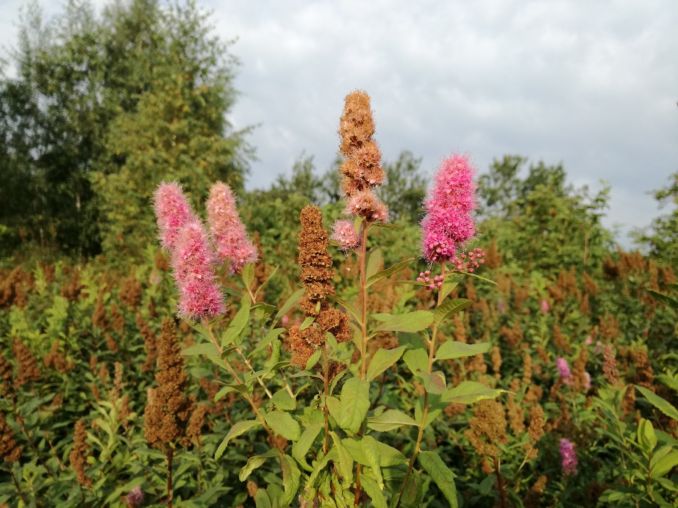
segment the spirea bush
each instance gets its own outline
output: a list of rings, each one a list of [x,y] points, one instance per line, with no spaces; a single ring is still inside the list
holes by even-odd
[[[148,245],[145,262],[122,273],[60,263],[5,271],[0,289],[0,393],[0,502],[10,506],[254,506],[258,507],[581,506],[672,506],[676,501],[676,467],[678,463],[675,354],[659,341],[675,342],[676,282],[672,269],[634,253],[612,252],[597,271],[563,268],[559,272],[519,271],[514,263],[504,265],[495,238],[476,239],[474,170],[468,155],[453,155],[442,161],[422,208],[426,212],[417,235],[402,237],[402,225],[389,223],[389,211],[376,192],[385,179],[368,94],[356,91],[347,96],[340,122],[342,216],[330,224],[327,211],[310,204],[299,213],[295,272],[281,271],[282,260],[267,258],[241,220],[235,195],[225,183],[215,181],[203,209],[193,209],[186,190],[177,182],[161,183],[153,199],[160,246]],[[399,256],[402,242],[420,242],[420,259]]]

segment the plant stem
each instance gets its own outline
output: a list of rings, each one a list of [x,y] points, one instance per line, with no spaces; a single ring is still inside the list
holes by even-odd
[[[327,404],[327,400],[329,396],[329,356],[327,343],[325,342],[323,349],[323,372],[324,394],[323,412],[324,422],[323,454],[327,455],[329,448],[329,412]]]
[[[421,449],[421,444],[423,440],[423,436],[429,413],[429,402],[428,391],[425,391],[423,403],[422,416],[420,423],[413,453],[408,464],[408,468],[400,488],[396,508],[400,506],[403,494],[412,471],[417,457]],[[432,329],[432,335],[429,342],[428,361],[428,374],[432,374],[433,362],[435,357],[436,347],[436,342],[438,330],[438,326],[435,322]],[[442,302],[442,291],[438,290],[437,301],[436,307],[440,306]],[[445,263],[441,264],[441,275],[444,280],[445,274]]]
[[[272,399],[272,394],[266,386],[262,379],[260,378],[240,347],[236,346],[236,351],[241,357],[246,365],[254,375],[259,384],[264,390],[269,399]]]
[[[365,379],[367,368],[367,344],[368,340],[367,329],[367,276],[366,271],[367,249],[368,222],[363,220],[361,240],[359,255],[359,284],[361,312],[361,362],[360,375],[361,379]]]
[[[227,370],[238,384],[244,385],[242,380],[227,358],[223,354],[223,349],[216,339],[209,323],[205,320],[203,324],[208,332],[208,337],[210,341],[216,348]],[[266,431],[273,437],[273,434],[261,413],[249,393],[243,392],[242,395],[250,405],[256,416]]]
[[[173,463],[173,448],[169,448],[166,455],[167,459],[167,504],[168,508],[172,508],[173,498],[173,479],[172,475]]]
[[[500,471],[500,465],[499,460],[496,456],[494,459],[495,473],[497,480],[497,487],[499,496],[500,506],[502,508],[507,508],[506,490],[505,489],[503,478]]]
[[[25,497],[23,492],[20,487],[20,485],[13,471],[10,468],[10,474],[11,476],[16,489],[17,493],[21,499],[24,504],[24,505],[29,506],[29,505]]]

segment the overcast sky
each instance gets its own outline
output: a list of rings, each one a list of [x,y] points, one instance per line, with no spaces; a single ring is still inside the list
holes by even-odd
[[[670,174],[678,169],[678,3],[674,0],[612,1],[442,1],[199,0],[199,4],[213,10],[214,29],[225,38],[238,37],[231,51],[242,61],[235,83],[241,94],[230,119],[236,127],[257,125],[249,139],[259,154],[248,183],[249,188],[266,186],[277,174],[287,172],[302,153],[313,156],[319,171],[325,171],[337,153],[338,138],[336,132],[345,94],[357,87],[370,93],[376,122],[376,138],[387,160],[393,160],[404,148],[423,158],[423,168],[430,174],[444,157],[453,152],[469,153],[481,172],[502,154],[518,154],[549,163],[563,163],[572,183],[598,188],[602,179],[612,184],[612,198],[607,225],[622,224],[624,229],[646,225],[659,213],[649,191],[666,185]],[[0,43],[5,46],[15,42],[20,0],[1,0]],[[46,12],[59,10],[53,1]]]

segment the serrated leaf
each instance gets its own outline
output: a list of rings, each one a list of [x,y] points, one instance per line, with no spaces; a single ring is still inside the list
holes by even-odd
[[[436,452],[430,451],[421,451],[418,457],[418,460],[423,469],[429,474],[447,500],[451,508],[457,508],[458,504],[456,488],[454,481],[454,474],[443,461]]]
[[[408,266],[409,264],[413,262],[415,258],[408,258],[393,265],[387,269],[381,271],[369,277],[366,283],[366,287],[370,288],[369,287],[375,283],[381,280],[389,277],[402,270]]]
[[[407,458],[397,449],[383,443],[377,441],[379,464],[381,468],[387,468],[407,464]],[[350,438],[345,438],[341,441],[351,455],[354,460],[360,464],[368,466],[369,464],[365,455],[362,440]]]
[[[367,371],[367,380],[372,381],[398,361],[407,347],[402,346],[394,349],[378,349],[370,361]]]
[[[375,331],[380,332],[380,331],[411,332],[409,333],[420,331],[426,329],[433,321],[433,313],[429,311],[420,310],[411,312],[405,314],[391,315],[376,327]]]
[[[291,441],[299,440],[301,432],[299,424],[289,413],[283,411],[275,410],[266,414],[264,418],[267,423],[275,433]]]
[[[243,295],[240,307],[221,339],[221,346],[227,346],[235,342],[240,336],[248,324],[250,316],[251,302],[248,295]]]
[[[330,433],[334,444],[334,450],[336,450],[336,458],[334,461],[337,467],[339,473],[342,478],[344,485],[349,486],[353,480],[353,460],[349,452],[343,445],[339,437],[333,432]]]
[[[678,465],[678,450],[674,450],[670,445],[666,445],[655,452],[650,461],[650,473],[653,478],[658,478],[663,476],[673,469],[674,467]]]
[[[635,385],[636,387],[647,400],[649,402],[656,408],[664,414],[669,417],[675,420],[678,420],[678,410],[670,403],[661,397],[657,395],[648,389],[638,385]]]
[[[293,443],[292,450],[292,456],[308,471],[312,470],[306,461],[305,457],[313,443],[322,429],[322,424],[317,425],[311,425],[305,428],[298,440]]]
[[[272,401],[277,409],[290,411],[296,409],[296,399],[292,397],[286,389],[282,388],[273,394]]]
[[[438,395],[444,393],[446,389],[446,380],[444,374],[440,371],[435,371],[431,373],[425,373],[421,376],[423,381],[424,387],[428,393]]]
[[[489,342],[469,344],[456,341],[446,341],[441,344],[436,353],[436,360],[447,360],[473,356],[489,351],[491,345]]]
[[[367,494],[370,498],[374,507],[375,508],[388,508],[386,500],[382,491],[378,485],[375,481],[368,477],[363,477],[361,481],[362,486]]]
[[[335,415],[336,409],[333,414],[334,417],[341,428],[354,434],[358,432],[370,406],[369,395],[369,382],[354,377],[347,380],[342,387],[340,399],[340,410],[338,415]],[[328,398],[328,406],[332,413],[332,407],[330,402],[331,398]]]
[[[637,438],[639,443],[644,450],[649,453],[654,449],[657,443],[657,438],[653,427],[651,422],[641,417],[638,427],[637,432]]]
[[[379,451],[378,442],[373,437],[368,435],[363,438],[362,443],[364,454],[369,466],[371,469],[377,481],[377,484],[380,490],[384,490],[384,483],[379,460]]]
[[[368,418],[368,427],[379,432],[386,432],[406,425],[411,426],[417,426],[417,422],[408,415],[398,410],[387,410],[375,417]]]
[[[242,483],[250,476],[252,472],[260,467],[270,458],[276,455],[275,450],[270,450],[266,453],[261,455],[257,455],[250,457],[245,465],[239,472],[239,479]]]
[[[283,484],[284,494],[281,505],[284,506],[289,506],[294,499],[299,487],[301,474],[294,460],[289,455],[284,455],[281,460],[281,467],[283,475]]]
[[[246,420],[244,421],[240,421],[233,425],[215,452],[215,459],[218,460],[223,454],[229,442],[233,439],[239,436],[260,425],[260,423],[256,420]]]
[[[449,388],[441,395],[441,402],[449,403],[470,404],[487,399],[494,399],[505,390],[493,389],[488,387],[480,383],[472,381],[464,381],[455,387]]]
[[[411,372],[416,375],[421,375],[428,370],[428,355],[426,351],[420,347],[416,349],[408,350],[402,358]]]
[[[449,316],[466,308],[471,304],[470,300],[462,298],[458,298],[456,299],[445,299],[434,311],[434,317],[433,322],[434,326],[438,326],[445,319]]]

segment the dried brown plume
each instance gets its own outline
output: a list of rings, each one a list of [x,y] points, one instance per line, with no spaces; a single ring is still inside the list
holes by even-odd
[[[147,441],[151,446],[165,450],[170,443],[178,443],[185,444],[185,429],[193,409],[193,403],[185,394],[188,378],[184,370],[184,364],[176,334],[174,322],[168,319],[163,322],[161,334],[158,343],[158,354],[155,378],[157,387],[150,390],[145,410],[144,421],[144,433]]]
[[[18,367],[18,373],[14,379],[14,386],[17,391],[28,382],[40,380],[41,372],[38,363],[35,357],[28,347],[19,339],[15,339],[12,346],[16,364]]]
[[[89,453],[89,446],[87,443],[87,434],[85,421],[80,419],[75,423],[75,428],[73,442],[73,447],[69,455],[69,461],[76,475],[78,483],[83,486],[88,487],[92,486],[92,481],[86,474],[87,457]]]
[[[301,268],[301,279],[305,287],[305,292],[299,305],[306,316],[315,318],[314,322],[303,329],[299,324],[289,328],[288,344],[292,352],[292,363],[303,367],[314,351],[324,343],[326,331],[332,333],[339,342],[350,340],[350,330],[347,316],[342,312],[329,306],[326,298],[334,294],[332,259],[328,251],[328,236],[323,226],[321,210],[317,207],[308,205],[300,213],[301,228],[299,238],[299,247],[298,262]]]
[[[12,463],[17,461],[20,459],[22,450],[20,446],[16,443],[12,429],[9,426],[6,421],[4,413],[0,412],[0,458],[7,463]]]

